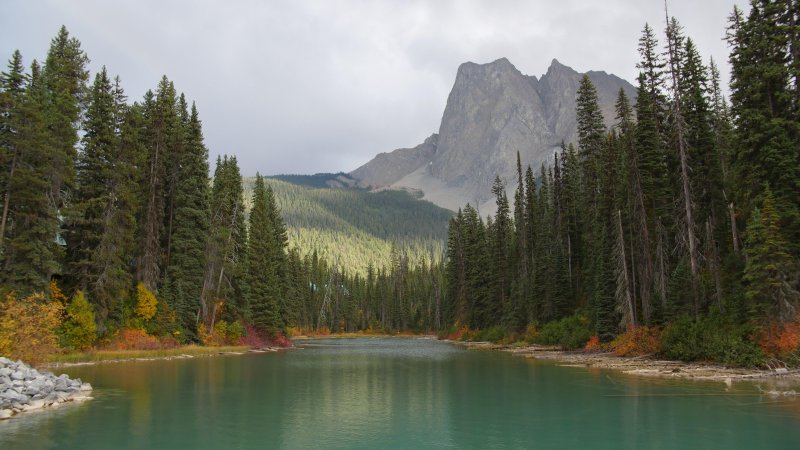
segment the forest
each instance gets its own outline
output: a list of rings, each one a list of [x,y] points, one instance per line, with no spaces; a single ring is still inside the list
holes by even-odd
[[[405,193],[380,194],[294,185],[257,176],[252,183],[242,178],[235,155],[218,158],[211,177],[198,109],[165,77],[139,101],[129,103],[119,80],[101,70],[90,85],[86,54],[63,27],[54,39],[42,66],[34,60],[27,69],[17,51],[0,79],[0,183],[2,187],[0,353],[19,354],[20,336],[35,336],[42,353],[109,346],[285,342],[286,334],[354,331],[435,333],[451,339],[535,343],[629,355],[657,355],[680,360],[712,360],[731,365],[769,367],[800,364],[800,37],[800,6],[796,1],[752,0],[748,14],[735,7],[729,18],[730,84],[726,89],[713,58],[705,61],[675,18],[668,18],[662,37],[646,24],[638,43],[638,86],[635,100],[619,94],[614,127],[605,128],[594,85],[584,76],[576,103],[578,141],[563,144],[552,165],[532,169],[517,161],[518,185],[511,200],[499,178],[494,185],[497,213],[483,218],[468,204],[451,217],[445,235],[435,225],[445,212],[420,206],[418,215],[393,215],[384,206],[408,201]],[[379,238],[381,250],[371,253],[336,248],[341,237],[356,235],[369,248]]]
[[[730,103],[726,100],[716,65],[710,59],[707,66],[675,17],[668,20],[661,44],[651,26],[645,25],[637,47],[640,56],[637,95],[633,105],[621,90],[616,105],[616,125],[606,131],[594,87],[585,76],[580,85],[576,106],[579,142],[563,146],[551,167],[541,167],[537,176],[518,162],[519,184],[510,205],[499,178],[494,185],[498,214],[483,220],[469,204],[450,222],[446,268],[447,304],[444,321],[479,329],[501,326],[501,331],[520,331],[532,323],[527,333],[532,340],[572,348],[613,349],[620,354],[662,354],[672,359],[718,361],[737,366],[798,364],[798,336],[800,212],[800,6],[797,2],[753,1],[747,18],[737,7],[730,16],[727,33],[731,66]]]

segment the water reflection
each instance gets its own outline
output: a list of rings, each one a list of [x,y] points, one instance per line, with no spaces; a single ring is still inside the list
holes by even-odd
[[[68,373],[94,383],[96,399],[88,404],[0,422],[0,448],[550,448],[800,448],[800,402],[795,398],[771,398],[762,391],[800,389],[780,382],[752,384],[692,382],[630,376],[602,370],[560,367],[555,363],[521,359],[503,353],[467,350],[445,343],[399,338],[387,339],[314,340],[304,344],[305,348],[285,353],[110,364],[70,369]]]

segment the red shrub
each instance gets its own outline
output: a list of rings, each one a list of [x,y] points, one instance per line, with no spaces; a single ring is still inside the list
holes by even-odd
[[[598,336],[597,335],[593,335],[586,344],[584,348],[584,352],[599,352],[603,350],[603,349]]]
[[[767,355],[779,357],[785,357],[796,352],[800,351],[800,314],[793,321],[783,324],[774,323],[767,327],[758,340],[762,349]]]
[[[246,330],[245,335],[240,338],[240,345],[247,346],[253,348],[261,348],[267,346],[266,340],[262,338],[256,328],[249,324],[244,324]]]

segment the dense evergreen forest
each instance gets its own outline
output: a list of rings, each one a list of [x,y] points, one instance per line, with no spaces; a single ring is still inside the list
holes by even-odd
[[[0,281],[6,294],[0,325],[0,350],[12,345],[19,328],[9,311],[42,312],[51,304],[64,308],[53,327],[62,347],[79,348],[142,333],[163,340],[217,342],[257,337],[276,338],[290,331],[435,331],[452,338],[537,342],[575,348],[614,350],[620,354],[658,354],[684,360],[714,360],[748,366],[800,363],[800,67],[800,4],[795,0],[753,0],[747,15],[736,7],[730,16],[727,34],[732,72],[728,99],[714,60],[705,61],[675,18],[668,18],[662,38],[647,24],[639,40],[638,87],[635,100],[619,93],[615,127],[605,129],[594,86],[584,76],[577,97],[578,142],[562,146],[550,167],[525,168],[518,157],[518,186],[511,200],[499,178],[494,184],[497,214],[483,218],[468,204],[450,219],[446,236],[435,226],[443,211],[419,208],[419,216],[397,215],[409,194],[303,187],[257,176],[249,187],[232,155],[218,159],[211,178],[198,112],[166,77],[139,102],[128,103],[120,82],[101,70],[89,86],[88,57],[63,27],[52,43],[43,66],[35,61],[26,70],[17,51],[0,79],[0,132],[3,208],[0,230]],[[346,235],[362,243],[349,250],[329,246]],[[392,245],[385,237],[398,234],[409,239]],[[429,243],[447,240],[439,249]]]
[[[766,354],[797,359],[798,258],[800,249],[800,4],[795,1],[756,1],[746,17],[738,8],[733,11],[727,32],[732,70],[730,104],[726,101],[714,61],[705,62],[676,19],[669,19],[661,44],[652,28],[646,24],[639,41],[638,88],[634,104],[620,91],[616,106],[616,124],[610,131],[604,127],[595,88],[584,76],[577,98],[578,143],[562,147],[551,167],[523,171],[518,161],[519,184],[511,205],[498,178],[495,185],[498,214],[483,221],[469,204],[451,221],[448,240],[446,321],[481,329],[499,325],[508,330],[521,330],[528,324],[547,324],[538,339],[582,347],[591,334],[598,343],[610,341],[622,332],[627,340],[659,335],[664,354],[681,359],[712,359],[741,364],[757,364]]]
[[[443,254],[447,233],[448,220],[453,216],[453,212],[439,207],[429,202],[417,200],[405,191],[384,191],[372,193],[362,189],[299,186],[294,183],[279,181],[270,177],[264,181],[271,187],[287,228],[290,248],[296,248],[302,256],[316,253],[331,264],[365,276],[371,264],[375,268],[386,268],[391,260],[392,248],[401,249],[406,253],[411,263],[415,264],[434,255],[439,260]],[[254,178],[244,177],[245,198],[249,198]]]

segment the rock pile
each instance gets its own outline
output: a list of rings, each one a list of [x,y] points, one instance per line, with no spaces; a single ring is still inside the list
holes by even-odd
[[[20,361],[14,362],[4,357],[0,357],[0,420],[9,418],[15,414],[48,407],[53,407],[65,402],[76,402],[91,399],[89,395],[92,389],[90,383],[82,383],[80,379],[73,380],[64,374],[57,376],[50,372],[41,372],[28,366]]]

